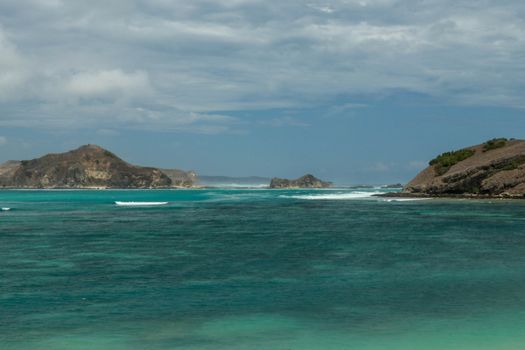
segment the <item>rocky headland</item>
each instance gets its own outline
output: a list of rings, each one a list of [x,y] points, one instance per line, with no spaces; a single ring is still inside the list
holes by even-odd
[[[444,153],[431,160],[428,167],[422,171],[404,187],[402,193],[390,194],[392,196],[419,197],[452,197],[475,198],[525,198],[525,140],[499,138],[490,140],[484,143],[458,150]]]
[[[95,145],[86,145],[66,153],[49,154],[37,159],[21,161],[8,161],[0,166],[0,188],[138,188],[151,188],[192,187],[195,176],[194,172],[187,173],[179,170],[161,169],[137,166],[128,163],[121,159],[111,152]]]
[[[270,188],[275,189],[298,188],[326,188],[331,187],[332,183],[323,181],[310,174],[306,174],[306,175],[294,180],[280,178],[271,178]]]

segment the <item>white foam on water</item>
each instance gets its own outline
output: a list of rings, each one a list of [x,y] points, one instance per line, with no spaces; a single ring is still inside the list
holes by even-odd
[[[165,205],[169,203],[167,202],[138,202],[130,201],[132,202],[115,201],[115,204],[119,206],[152,206]]]
[[[308,195],[282,195],[278,197],[283,198],[288,198],[310,200],[347,200],[358,199],[371,198],[375,195],[382,194],[386,192],[374,192],[354,191],[356,192],[336,193],[310,194]]]
[[[418,201],[426,200],[430,200],[433,198],[388,198],[390,199],[385,199],[386,202],[401,202]]]
[[[10,208],[5,207],[1,208],[1,211],[9,211],[12,209]]]

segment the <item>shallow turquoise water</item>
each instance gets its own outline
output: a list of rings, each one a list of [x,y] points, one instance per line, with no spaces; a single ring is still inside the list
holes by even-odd
[[[182,190],[178,191],[0,191],[0,207],[12,207],[12,211],[0,212],[0,349],[116,349],[523,349],[525,342],[525,202],[440,200],[393,202],[371,198],[354,190],[278,191],[263,190]],[[169,201],[168,206],[127,208],[114,206],[113,201]]]

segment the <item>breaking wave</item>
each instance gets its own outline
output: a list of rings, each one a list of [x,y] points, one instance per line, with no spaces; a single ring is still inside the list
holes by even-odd
[[[385,199],[385,201],[390,202],[402,202],[417,201],[426,200],[430,200],[433,198],[388,198],[390,199]]]
[[[384,192],[373,192],[355,191],[357,192],[337,193],[310,194],[306,195],[282,195],[278,197],[283,198],[288,198],[310,200],[344,200],[359,199],[370,198],[376,195],[386,193]]]
[[[169,203],[167,202],[129,202],[117,201],[114,203],[118,206],[152,206],[165,205]]]

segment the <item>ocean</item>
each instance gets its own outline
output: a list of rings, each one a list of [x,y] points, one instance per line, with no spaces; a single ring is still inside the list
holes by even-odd
[[[279,190],[254,189],[213,189],[205,190],[0,191],[0,207],[12,209],[0,212],[0,350],[244,349],[361,349],[365,350],[490,349],[523,349],[525,345],[525,201],[431,199],[395,201],[369,196],[380,189]],[[147,207],[120,207],[114,201],[167,201],[167,205]]]

